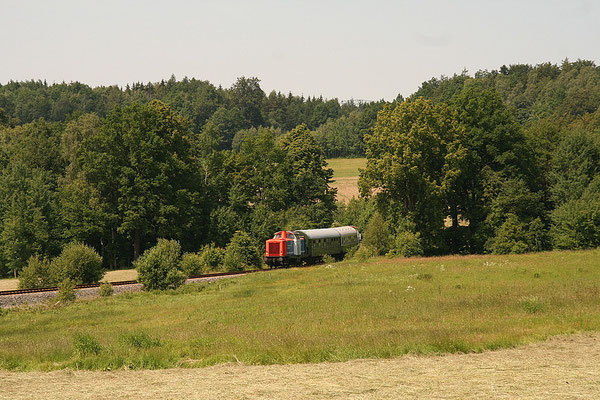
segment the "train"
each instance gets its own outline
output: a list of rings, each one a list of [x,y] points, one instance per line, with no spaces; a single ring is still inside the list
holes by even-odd
[[[275,233],[272,239],[266,240],[264,262],[271,267],[278,266],[282,266],[299,265],[303,263],[313,263],[321,261],[323,256],[329,255],[337,259],[342,259],[347,251],[354,246],[358,245],[362,238],[361,234],[357,228],[353,226],[344,226],[331,228],[298,230],[292,231],[280,231]]]

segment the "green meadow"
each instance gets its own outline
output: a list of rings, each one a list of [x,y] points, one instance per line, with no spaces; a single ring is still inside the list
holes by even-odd
[[[365,358],[385,358],[408,354],[436,354],[452,352],[477,352],[515,346],[559,334],[600,330],[600,249],[587,251],[555,252],[502,256],[478,256],[401,259],[378,258],[363,262],[352,260],[309,267],[273,270],[201,284],[189,284],[175,291],[134,293],[77,302],[66,306],[43,306],[17,310],[5,310],[0,317],[0,368],[12,370],[95,369],[196,367],[228,362],[241,362],[246,364],[307,363]]]
[[[331,159],[326,159],[329,168],[332,168],[334,172],[333,179],[346,178],[354,177],[358,178],[359,170],[366,167],[367,159],[365,158],[335,158]]]

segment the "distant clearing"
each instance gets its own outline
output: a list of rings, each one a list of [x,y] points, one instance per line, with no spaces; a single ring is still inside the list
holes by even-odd
[[[109,298],[84,301],[60,308],[6,311],[0,318],[0,368],[14,370],[157,368],[204,366],[230,362],[249,364],[279,364],[333,361],[337,362],[360,358],[390,358],[405,354],[434,354],[483,351],[516,346],[560,334],[600,330],[600,249],[587,251],[557,252],[504,256],[451,256],[434,258],[400,259],[377,258],[362,263],[355,260],[310,267],[274,270],[211,283],[186,285],[175,292],[127,294]]]
[[[359,192],[358,187],[359,169],[365,168],[367,160],[366,158],[338,158],[336,159],[327,159],[328,166],[334,170],[333,182],[333,186],[338,189],[338,194],[337,199],[344,202],[348,201],[353,197],[359,197]]]

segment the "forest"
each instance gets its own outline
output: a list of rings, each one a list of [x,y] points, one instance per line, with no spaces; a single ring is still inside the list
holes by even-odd
[[[399,95],[394,101],[355,102],[262,91],[259,78],[240,77],[230,88],[217,87],[206,81],[187,79],[94,88],[78,82],[51,84],[42,81],[10,82],[0,86],[0,276],[18,274],[32,256],[55,257],[67,243],[81,242],[93,247],[101,255],[106,268],[126,268],[160,238],[177,239],[184,251],[196,251],[208,244],[224,247],[237,230],[249,233],[259,247],[276,230],[353,224],[366,233],[362,253],[407,255],[426,254],[517,253],[546,250],[587,248],[600,246],[600,68],[591,60],[564,61],[560,64],[512,65],[493,70],[430,79],[406,99]],[[337,202],[326,158],[367,157],[367,166],[361,173],[359,184],[362,196],[347,203]]]

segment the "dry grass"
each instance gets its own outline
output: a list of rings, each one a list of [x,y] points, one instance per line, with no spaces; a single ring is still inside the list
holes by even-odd
[[[358,176],[354,177],[339,178],[333,182],[333,186],[338,189],[337,196],[337,200],[343,202],[347,202],[354,197],[359,197]]]
[[[334,170],[334,181],[332,186],[336,187],[338,190],[337,200],[345,202],[350,200],[351,198],[359,196],[358,183],[359,173],[359,169],[366,167],[366,158],[355,158],[351,159],[345,158],[338,158],[336,159],[327,159],[328,166]]]
[[[0,279],[0,291],[10,290],[14,290],[18,288],[18,279]]]
[[[108,271],[105,275],[103,279],[105,281],[113,282],[120,281],[132,280],[136,280],[138,275],[136,269],[125,269],[127,270],[122,270]]]
[[[124,370],[107,372],[69,371],[15,373],[0,371],[0,380],[3,384],[0,399],[60,398],[65,399],[145,399],[150,398],[173,399],[397,399],[405,398],[450,399],[503,399],[516,398],[539,399],[594,399],[600,392],[600,334],[556,337],[546,342],[505,350],[475,354],[458,354],[442,356],[406,356],[389,360],[361,360],[339,363],[251,366],[227,364],[199,369],[177,369],[146,371],[132,371]]]
[[[137,280],[137,271],[134,269],[127,269],[123,270],[108,271],[104,276],[103,280],[111,282],[131,280]],[[18,279],[0,279],[0,291],[9,290],[14,290],[18,288]]]

